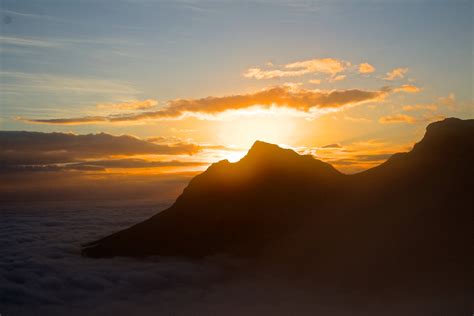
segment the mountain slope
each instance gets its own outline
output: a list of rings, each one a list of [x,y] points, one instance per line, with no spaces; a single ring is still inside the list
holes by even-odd
[[[460,288],[467,289],[471,287],[468,280],[472,279],[472,225],[474,221],[474,196],[472,192],[474,175],[474,120],[448,119],[428,126],[426,135],[410,152],[395,155],[382,165],[362,173],[345,177],[345,190],[324,209],[317,213],[312,213],[294,233],[279,240],[264,255],[266,262],[283,262],[289,270],[304,274],[319,273],[330,283],[338,281],[378,288],[383,287],[404,287],[413,285],[439,289]]]
[[[293,222],[297,222],[308,211],[306,196],[322,199],[345,177],[330,165],[308,156],[301,156],[290,150],[284,150],[275,145],[260,142],[256,142],[243,159],[235,164],[224,160],[212,165],[202,174],[195,177],[181,195],[171,207],[144,222],[88,245],[83,251],[86,256],[99,257],[120,255],[127,256],[165,255],[184,256],[203,256],[221,253],[249,254],[258,252],[267,242],[291,230]]]

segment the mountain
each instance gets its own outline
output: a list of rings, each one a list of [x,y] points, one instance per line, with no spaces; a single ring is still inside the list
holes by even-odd
[[[356,175],[344,175],[328,164],[308,156],[299,155],[291,150],[257,141],[242,160],[233,164],[225,160],[212,165],[203,173],[195,177],[172,206],[149,219],[132,227],[85,245],[83,255],[91,257],[133,256],[138,257],[151,255],[193,257],[198,258],[222,253],[254,259],[257,265],[316,277],[319,283],[365,284],[378,288],[382,283],[402,287],[411,284],[465,288],[472,266],[471,246],[474,203],[473,193],[474,165],[474,121],[451,118],[428,125],[424,138],[409,152],[396,154],[379,166]]]
[[[226,160],[213,164],[202,174],[195,177],[181,195],[171,207],[146,221],[93,243],[87,245],[83,251],[85,255],[94,257],[163,255],[200,257],[220,253],[254,254],[268,242],[287,232],[291,227],[292,223],[296,224],[301,216],[308,212],[307,197],[323,200],[325,195],[329,194],[344,177],[341,173],[328,164],[315,159],[310,156],[301,156],[291,150],[282,149],[275,145],[257,141],[242,160],[236,163],[230,163]]]

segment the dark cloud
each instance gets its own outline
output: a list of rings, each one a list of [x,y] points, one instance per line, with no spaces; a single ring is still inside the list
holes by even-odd
[[[2,171],[0,179],[0,203],[12,202],[47,201],[101,201],[112,200],[116,201],[135,200],[164,201],[173,200],[179,195],[190,180],[198,172],[154,173],[134,173],[100,172],[105,168],[96,166],[77,166],[75,170],[71,169],[65,170],[61,167],[51,166],[43,167],[25,167],[24,172],[10,172]],[[83,172],[84,170],[93,172]]]
[[[172,145],[157,144],[128,135],[116,136],[104,133],[94,134],[80,135],[64,133],[49,133],[16,131],[0,131],[0,152],[17,152],[48,152],[73,153],[75,157],[93,157],[109,155],[128,155],[151,154],[161,155],[192,154],[197,153],[200,149],[198,145],[183,143]]]
[[[105,169],[104,167],[89,165],[81,165],[81,163],[76,163],[67,165],[49,164],[28,164],[28,165],[9,163],[11,164],[0,164],[0,172],[4,173],[11,172],[58,172],[70,170],[93,171],[104,171]]]
[[[349,166],[355,166],[367,164],[379,164],[384,161],[390,158],[393,154],[383,153],[385,154],[364,154],[354,155],[349,158],[335,159],[325,159],[325,161],[329,163],[334,165]]]
[[[334,148],[341,148],[343,147],[339,144],[336,143],[330,144],[320,147],[325,149]]]
[[[192,167],[206,166],[205,162],[170,159],[170,155],[192,154],[201,150],[198,145],[185,143],[157,144],[130,136],[115,136],[103,133],[99,134],[80,135],[57,133],[14,132],[2,131],[0,135],[0,201],[81,200],[167,199],[176,197],[196,171],[185,171]],[[159,169],[155,172],[141,171],[137,170],[128,172],[113,169],[161,168],[174,167],[173,172],[163,173]],[[166,161],[163,157],[155,157],[155,155],[167,155]],[[140,155],[152,155],[145,159]]]
[[[47,166],[53,169],[65,168],[68,166],[53,166],[58,164],[71,163],[80,163],[84,159],[98,159],[115,155],[131,156],[136,155],[170,155],[193,154],[198,152],[202,149],[197,145],[189,143],[163,144],[157,144],[128,135],[116,136],[104,133],[96,134],[80,135],[61,133],[49,133],[14,131],[0,131],[0,170],[30,170],[41,167],[44,171]]]
[[[135,159],[132,158],[128,159],[120,159],[100,160],[62,164],[48,164],[44,165],[38,164],[25,165],[11,164],[6,164],[0,165],[0,172],[55,172],[75,170],[78,171],[103,171],[107,169],[120,168],[148,168],[171,167],[202,166],[208,165],[208,163],[196,161],[180,161],[176,160],[168,161],[150,161],[142,159]]]
[[[146,141],[154,143],[160,143],[158,144],[165,143],[183,143],[183,141],[181,138],[174,136],[151,136],[153,137],[149,137],[145,138]]]
[[[386,160],[392,156],[394,154],[368,154],[364,155],[355,155],[356,160],[360,162],[363,161],[361,162],[379,161]]]
[[[168,167],[195,166],[209,165],[208,163],[193,161],[179,161],[175,160],[171,161],[149,161],[141,159],[122,159],[100,160],[88,162],[75,163],[66,167],[75,169],[76,168],[88,167],[109,168],[145,168]]]

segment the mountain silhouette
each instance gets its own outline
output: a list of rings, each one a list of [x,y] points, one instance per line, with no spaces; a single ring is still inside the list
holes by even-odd
[[[291,150],[258,141],[239,162],[231,163],[226,160],[213,164],[203,173],[195,177],[171,207],[134,226],[83,246],[83,255],[91,257],[133,256],[140,257],[152,255],[190,257],[198,258],[218,254],[227,254],[255,259],[259,265],[305,274],[317,275],[318,282],[362,284],[376,287],[382,283],[402,287],[412,283],[428,286],[467,288],[472,266],[471,248],[474,201],[473,187],[474,171],[474,120],[449,119],[429,124],[423,139],[408,153],[395,154],[384,163],[367,171],[352,175],[342,174],[330,165],[307,155],[300,155]]]

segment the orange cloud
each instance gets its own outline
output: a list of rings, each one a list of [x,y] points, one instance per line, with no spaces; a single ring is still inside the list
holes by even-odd
[[[441,97],[438,99],[440,104],[447,106],[448,108],[455,109],[456,107],[456,98],[454,94],[455,93],[451,93],[446,97]]]
[[[405,84],[401,86],[394,89],[395,92],[400,92],[413,93],[417,93],[421,91],[422,90],[418,87],[413,85],[407,84]]]
[[[407,115],[401,114],[396,114],[398,115],[385,116],[380,118],[379,121],[379,122],[383,124],[398,123],[407,123],[412,124],[416,122],[417,121],[415,117]]]
[[[386,80],[394,80],[404,78],[405,74],[408,72],[408,68],[395,68],[386,74],[386,77],[383,78]]]
[[[313,108],[338,108],[346,105],[375,100],[385,95],[386,91],[367,91],[355,89],[347,90],[317,91],[301,89],[295,89],[294,87],[278,86],[259,91],[259,92],[242,95],[238,95],[221,97],[209,97],[201,99],[181,99],[170,101],[168,109],[165,111],[170,115],[174,115],[186,112],[198,112],[211,114],[215,114],[229,110],[236,110],[246,108],[257,105],[267,108],[272,106],[292,108],[301,111],[308,111]]]
[[[313,80],[309,80],[309,83],[318,85],[321,84],[321,80],[319,79],[311,79]]]
[[[405,144],[398,145],[383,140],[373,139],[367,139],[344,144],[335,143],[320,147],[307,149],[302,153],[315,155],[317,158],[329,163],[343,173],[353,173],[362,171],[376,166],[382,163],[390,157],[393,153],[408,150]]]
[[[314,59],[294,62],[284,65],[281,69],[266,70],[259,67],[251,68],[244,72],[244,77],[249,78],[253,78],[258,80],[265,79],[269,79],[285,77],[293,77],[300,76],[311,73],[322,73],[329,74],[333,76],[345,70],[350,64],[348,62],[332,58],[324,58],[320,59]]]
[[[342,148],[342,146],[341,145],[337,143],[334,143],[332,144],[325,145],[319,148],[323,149],[327,149]]]
[[[333,77],[328,81],[330,82],[341,81],[345,79],[346,77],[346,75],[338,75],[334,77]]]
[[[138,121],[150,119],[162,119],[179,118],[185,115],[215,115],[230,110],[239,110],[257,106],[265,109],[269,109],[273,107],[288,108],[302,112],[309,112],[316,109],[335,109],[350,105],[357,105],[365,102],[382,100],[391,90],[386,88],[374,91],[361,90],[357,89],[343,90],[322,91],[308,90],[285,86],[276,86],[253,93],[218,97],[209,97],[198,99],[179,99],[168,101],[167,107],[156,111],[152,111],[120,115],[100,116],[94,116],[74,118],[39,119],[28,119],[27,122],[50,124],[85,124],[109,122],[117,122]]]
[[[158,105],[158,101],[153,99],[148,99],[140,101],[138,100],[134,100],[126,102],[118,103],[111,103],[97,104],[97,108],[102,109],[107,109],[128,110],[141,110],[148,109],[157,105]]]
[[[364,74],[366,74],[371,73],[375,71],[375,67],[368,63],[361,63],[359,66],[359,73]]]
[[[421,104],[419,105],[410,105],[404,106],[401,108],[405,111],[414,111],[423,110],[436,111],[438,107],[436,105],[432,104],[424,104],[426,105]]]

